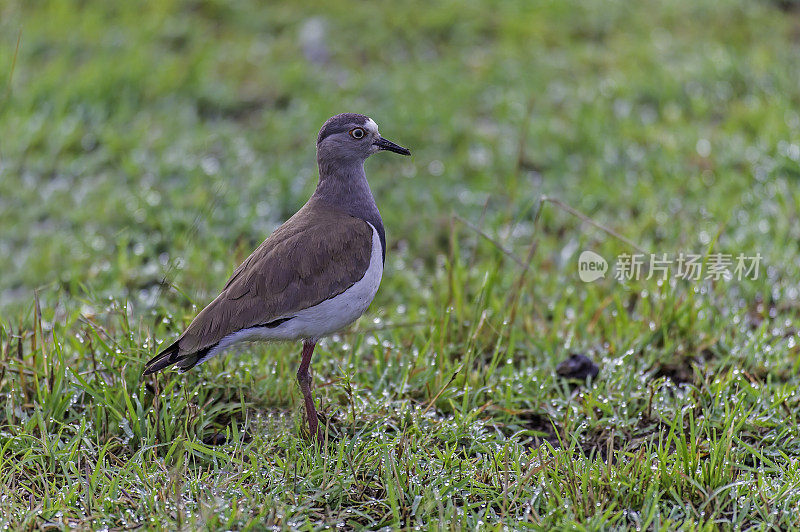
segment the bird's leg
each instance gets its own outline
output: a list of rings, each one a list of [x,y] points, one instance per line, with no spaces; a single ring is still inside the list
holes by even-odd
[[[304,400],[309,429],[309,434],[312,439],[316,438],[321,442],[324,438],[324,432],[319,430],[318,418],[311,391],[311,386],[312,378],[309,372],[309,369],[316,342],[311,340],[307,340],[303,342],[302,357],[301,363],[297,373],[297,377]]]

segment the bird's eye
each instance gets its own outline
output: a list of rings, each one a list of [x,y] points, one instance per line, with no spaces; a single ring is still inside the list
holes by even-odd
[[[360,139],[364,137],[365,135],[365,130],[361,128],[355,128],[349,131],[350,135],[355,139]]]

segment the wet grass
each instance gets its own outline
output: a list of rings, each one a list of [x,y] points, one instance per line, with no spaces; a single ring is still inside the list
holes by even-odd
[[[7,528],[321,528],[326,527],[517,528],[784,529],[800,527],[800,394],[800,243],[799,12],[771,2],[589,2],[410,4],[327,2],[324,7],[179,0],[145,8],[133,3],[12,2],[0,6],[0,99],[0,526]],[[213,360],[190,374],[139,379],[144,362],[181,330],[254,246],[304,202],[316,183],[313,139],[324,118],[341,111],[361,111],[374,117],[385,136],[413,149],[413,158],[374,157],[366,167],[387,228],[389,248],[383,285],[368,314],[347,331],[319,345],[314,364],[316,397],[328,421],[330,443],[321,451],[302,439],[302,405],[295,381],[299,345],[255,345]],[[758,279],[649,279],[580,281],[576,258],[586,248],[608,259],[637,252],[631,243],[649,253],[682,253],[763,256]],[[590,357],[600,368],[594,379],[571,379],[558,365],[574,353]]]

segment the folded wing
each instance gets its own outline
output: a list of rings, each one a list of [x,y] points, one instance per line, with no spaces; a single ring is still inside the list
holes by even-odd
[[[200,312],[177,340],[148,363],[144,373],[152,373],[174,364],[190,367],[206,352],[227,336],[243,329],[271,323],[289,317],[293,313],[320,303],[345,291],[363,277],[369,265],[372,248],[372,229],[368,223],[321,201],[312,200],[264,241],[234,272],[219,296]]]

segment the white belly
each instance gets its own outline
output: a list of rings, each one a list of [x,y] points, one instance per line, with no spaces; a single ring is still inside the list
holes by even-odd
[[[292,313],[292,318],[274,327],[257,327],[241,330],[224,337],[199,363],[203,362],[238,342],[254,340],[280,340],[317,339],[331,334],[349,325],[365,312],[376,294],[381,281],[383,269],[382,248],[377,230],[370,224],[373,232],[371,256],[369,265],[363,277],[342,293],[311,307]]]

